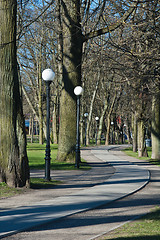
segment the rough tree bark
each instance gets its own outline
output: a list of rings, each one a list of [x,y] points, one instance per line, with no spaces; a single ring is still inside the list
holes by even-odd
[[[137,148],[138,150],[137,145],[137,113],[135,110],[135,112],[132,116],[132,128],[133,142],[133,152],[137,152]]]
[[[37,70],[38,86],[39,84],[38,91],[38,107],[39,119],[38,117],[39,125],[39,144],[43,144],[43,120],[44,122],[43,117],[42,102],[42,75],[41,62],[42,58],[41,57],[41,53],[40,55],[40,59],[38,61],[37,66]]]
[[[106,139],[105,144],[106,146],[109,145],[110,130],[111,122],[111,115],[113,111],[116,101],[117,96],[117,92],[116,91],[112,101],[109,111],[107,117],[107,126]]]
[[[103,108],[99,122],[98,136],[97,139],[97,145],[100,145],[101,141],[102,129],[103,127],[104,117],[108,107],[108,102],[106,99],[104,106],[104,108]]]
[[[143,119],[142,118],[138,120],[138,157],[146,157],[148,156],[145,144],[145,127]]]
[[[16,50],[16,24],[17,4],[15,0],[0,0],[0,54],[1,58],[0,63],[0,107],[1,111],[0,124],[0,181],[6,182],[10,186],[17,187],[21,187],[29,184],[29,171],[28,160],[26,150],[26,144],[25,127],[23,115],[22,110],[22,100],[20,94],[18,75],[17,67]]]
[[[152,126],[151,130],[152,136],[152,159],[160,159],[160,93],[158,97],[154,96],[153,95],[152,106]]]

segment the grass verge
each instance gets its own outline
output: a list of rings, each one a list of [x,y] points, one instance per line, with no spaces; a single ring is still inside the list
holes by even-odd
[[[46,181],[45,179],[41,178],[30,178],[30,189],[53,189],[54,187],[55,186],[62,183],[61,181],[52,180],[50,181]],[[7,184],[3,182],[1,182],[0,185],[0,199],[3,198],[5,198],[13,196],[24,193],[27,191],[29,191],[29,189],[23,188],[14,188],[7,186]]]
[[[158,207],[156,207],[156,209],[150,213],[137,220],[126,224],[121,227],[116,229],[117,230],[112,231],[105,236],[105,235],[100,239],[105,240],[160,240],[160,208]]]
[[[129,156],[136,157],[134,158],[145,160],[151,163],[152,164],[154,164],[160,166],[160,160],[155,159],[151,159],[152,152],[152,148],[151,147],[147,147],[148,157],[143,157],[139,158],[138,156],[138,152],[134,152],[132,151],[132,147],[122,150]]]
[[[151,147],[147,147],[148,157],[143,157],[139,158],[138,156],[138,152],[134,152],[132,151],[132,147],[128,147],[130,148],[127,148],[123,150],[121,151],[123,151],[129,156],[130,156],[134,157],[138,159],[149,160],[151,157],[152,151]]]
[[[22,189],[12,188],[8,186],[3,182],[1,182],[0,185],[0,198],[4,198],[13,196],[19,194],[23,193],[24,190]]]
[[[41,178],[31,178],[30,181],[31,181],[30,186],[32,189],[49,189],[54,187],[54,186],[59,184],[63,182],[60,181],[52,180],[51,178],[51,181],[46,181],[45,179]]]

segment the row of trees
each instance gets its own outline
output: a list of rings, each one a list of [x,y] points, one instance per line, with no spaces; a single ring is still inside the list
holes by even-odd
[[[26,147],[25,136],[23,144],[19,136],[20,130],[17,131],[18,115],[15,110],[21,101],[21,91],[19,94],[19,82],[26,101],[39,123],[40,141],[42,145],[45,132],[45,87],[41,75],[43,69],[50,67],[56,72],[56,80],[52,85],[51,95],[54,130],[54,141],[59,143],[58,156],[59,161],[74,160],[75,156],[76,122],[76,98],[73,92],[75,86],[80,85],[85,89],[82,97],[81,120],[85,112],[89,112],[87,128],[87,142],[89,142],[94,116],[99,116],[98,144],[100,143],[101,133],[105,131],[106,139],[106,144],[109,144],[109,136],[111,121],[115,122],[116,116],[120,116],[126,125],[129,138],[132,129],[134,152],[138,146],[139,157],[146,153],[144,141],[145,129],[152,129],[152,140],[153,158],[160,158],[160,110],[159,101],[160,97],[159,84],[159,5],[158,1],[100,1],[81,1],[66,0],[48,1],[44,0],[18,1],[17,32],[15,28],[16,16],[16,4],[14,0],[0,1],[1,23],[9,21],[6,19],[11,17],[10,12],[15,16],[11,18],[11,27],[7,29],[1,24],[1,34],[10,39],[1,38],[1,56],[7,56],[1,64],[1,80],[4,74],[4,79],[0,85],[1,92],[4,91],[3,81],[10,93],[10,101],[14,107],[7,102],[7,94],[1,99],[4,118],[9,118],[8,113],[13,116],[15,140],[7,147],[4,140],[0,142],[1,154],[0,159],[2,180],[12,185],[17,186],[25,185],[29,178],[28,162],[25,150],[25,164],[21,164],[21,146]],[[10,52],[6,48],[14,49],[13,59],[14,63],[13,67],[15,74],[11,69],[12,80],[6,81],[6,73],[11,62]],[[8,156],[3,157],[6,150],[12,148],[12,144],[17,146],[18,154],[15,159],[14,151]],[[3,126],[4,119],[0,123],[1,137],[4,136],[9,145],[4,129],[8,129],[12,125]],[[18,174],[24,171],[20,168],[25,165],[25,176]],[[16,36],[18,53],[16,61],[16,50],[15,46]],[[13,33],[14,42],[10,37],[9,30]],[[24,124],[21,111],[21,129]],[[11,108],[6,111],[6,102]],[[13,85],[17,84],[16,95]],[[9,181],[11,174],[14,180]],[[83,128],[83,121],[81,121],[81,129]],[[19,68],[17,70],[17,60]]]

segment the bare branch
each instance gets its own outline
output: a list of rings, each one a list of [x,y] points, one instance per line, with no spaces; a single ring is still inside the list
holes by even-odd
[[[85,42],[92,38],[108,33],[113,31],[123,24],[124,24],[125,20],[126,21],[136,8],[139,2],[139,0],[137,0],[136,3],[133,4],[128,10],[129,11],[126,11],[121,19],[115,23],[111,25],[101,29],[91,32],[83,36],[83,42]]]

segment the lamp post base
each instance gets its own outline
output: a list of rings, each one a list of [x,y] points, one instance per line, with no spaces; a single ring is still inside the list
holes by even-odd
[[[80,151],[79,146],[76,146],[76,151],[75,149],[76,154],[76,158],[75,165],[76,168],[79,168],[80,160]]]
[[[46,181],[50,181],[51,180],[50,173],[50,159],[51,161],[50,154],[50,146],[46,146],[46,152],[45,157],[46,155],[45,160],[45,179]]]

